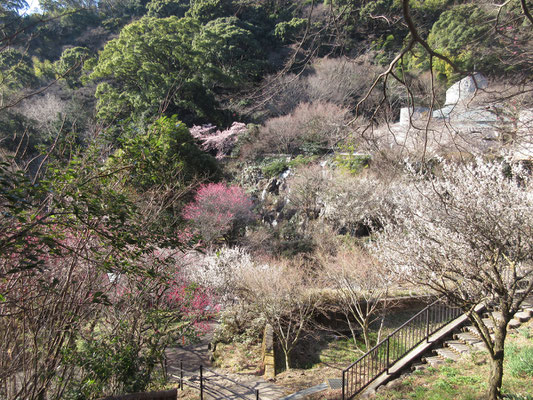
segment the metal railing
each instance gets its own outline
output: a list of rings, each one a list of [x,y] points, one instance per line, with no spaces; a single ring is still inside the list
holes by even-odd
[[[199,390],[200,400],[203,400],[205,396],[217,399],[228,397],[259,400],[259,390],[242,384],[226,376],[216,373],[216,372],[201,365],[198,369],[193,370],[184,368],[183,364],[180,360],[179,376],[173,376],[179,380],[179,389],[183,391],[184,385]],[[216,380],[229,381],[232,384],[223,385]],[[192,379],[186,379],[184,375],[186,371]],[[246,390],[242,393],[237,391],[237,387]],[[198,383],[194,382],[198,379]]]
[[[161,391],[153,392],[146,392],[129,394],[114,396],[109,396],[98,400],[177,400],[177,389],[172,390]]]
[[[389,368],[400,359],[438,330],[463,313],[460,308],[447,306],[440,299],[426,307],[395,330],[351,365],[344,369],[342,373],[342,400],[350,399],[360,392],[384,372],[388,372]]]

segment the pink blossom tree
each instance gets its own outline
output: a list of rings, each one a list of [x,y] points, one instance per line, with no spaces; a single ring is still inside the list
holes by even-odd
[[[210,243],[222,237],[229,242],[246,224],[251,222],[254,218],[253,207],[253,203],[250,197],[245,193],[243,189],[236,185],[228,186],[222,183],[213,183],[202,185],[197,191],[193,202],[185,206],[183,213],[183,217],[190,222],[195,231],[208,243]]]
[[[215,126],[210,124],[199,126],[193,126],[190,130],[190,132],[193,137],[201,142],[201,148],[205,151],[215,153],[216,159],[221,159],[230,154],[231,151],[235,145],[239,136],[247,132],[246,124],[239,122],[234,122],[231,127],[223,131],[217,130]]]

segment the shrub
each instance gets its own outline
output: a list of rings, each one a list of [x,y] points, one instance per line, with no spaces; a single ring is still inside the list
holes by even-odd
[[[342,168],[355,175],[360,173],[363,169],[368,168],[371,159],[371,155],[345,154],[340,154],[335,157],[336,163]]]
[[[354,61],[343,58],[325,58],[317,60],[312,66],[315,73],[307,76],[307,86],[308,96],[311,102],[329,102],[337,105],[341,107],[348,106],[353,106],[357,100],[366,94],[372,83],[380,68],[372,63],[365,57],[361,57]]]
[[[288,74],[280,76],[271,76],[266,78],[264,84],[265,88],[264,96],[269,98],[264,107],[263,112],[270,117],[276,117],[288,114],[294,110],[301,103],[309,101],[307,93],[307,81],[295,74]]]
[[[282,173],[286,170],[288,169],[289,164],[287,161],[283,160],[274,160],[266,165],[262,168],[262,172],[265,176],[269,178],[280,175]]]
[[[349,116],[348,110],[331,103],[318,102],[313,104],[305,103],[298,106],[292,114],[268,120],[260,130],[258,139],[253,145],[256,153],[262,154],[274,152],[284,154],[319,154],[336,144],[345,132],[345,124]]]

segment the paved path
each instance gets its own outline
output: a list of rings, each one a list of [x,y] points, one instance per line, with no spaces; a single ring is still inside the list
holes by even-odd
[[[256,399],[256,390],[259,390],[260,400],[276,400],[285,396],[286,392],[283,388],[254,375],[230,374],[211,368],[211,354],[208,345],[212,340],[217,323],[211,323],[208,330],[199,343],[168,349],[166,353],[167,357],[167,369],[172,381],[178,382],[180,374],[180,360],[183,364],[184,372],[184,382],[190,386],[199,388],[199,366],[207,367],[203,372],[205,398],[216,399]]]

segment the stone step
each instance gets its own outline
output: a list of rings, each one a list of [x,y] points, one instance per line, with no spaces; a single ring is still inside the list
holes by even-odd
[[[527,309],[533,309],[533,296],[529,296],[531,297],[527,297],[522,303],[522,308]]]
[[[492,319],[488,313],[487,315],[486,313],[486,318],[483,319],[487,327],[491,330],[493,330],[494,326],[493,318],[497,321],[503,321],[503,318],[501,312],[496,311],[492,312],[491,311]],[[515,318],[510,320],[508,324],[508,328],[513,329],[514,329],[518,328],[521,324],[523,318],[524,318],[525,314],[522,314],[522,319],[516,317],[517,313],[516,315],[515,313]],[[528,317],[524,320],[526,321],[530,318]]]
[[[470,353],[470,347],[466,344],[461,341],[457,340],[456,340],[445,341],[445,345],[452,350],[458,354],[461,355]]]
[[[464,327],[465,331],[467,331],[473,335],[479,338],[481,342],[481,336],[477,329],[477,328],[472,325],[468,325]],[[494,334],[491,333],[490,337],[494,340]]]
[[[472,346],[478,351],[488,351],[488,350],[484,342],[482,341],[476,343]]]
[[[511,319],[513,320],[509,321],[508,328],[511,329],[515,329],[521,326],[521,321],[517,319]]]
[[[427,369],[428,365],[428,364],[424,362],[422,363],[416,363],[411,366],[411,370],[414,371],[419,371]],[[440,361],[440,358],[439,359]]]
[[[493,312],[485,314],[485,318],[483,319],[490,319],[490,315],[492,315],[493,318],[498,321],[502,321],[503,320],[502,313],[498,311],[493,311]]]
[[[494,327],[494,323],[492,319],[488,318],[483,318],[482,320],[485,325],[489,330],[489,331],[493,331]]]
[[[522,311],[515,314],[514,319],[515,319],[521,322],[526,322],[530,319],[533,314],[533,309],[532,311],[528,310],[524,310],[526,311]]]
[[[456,361],[460,359],[460,355],[448,348],[439,348],[434,350],[435,353],[440,357],[445,360],[449,360]]]
[[[482,340],[481,339],[478,335],[475,335],[470,332],[462,332],[454,335],[456,339],[461,341],[469,345],[475,345],[473,344],[478,343]]]
[[[435,368],[437,368],[441,366],[446,364],[446,361],[441,358],[442,357],[436,356],[430,356],[432,357],[427,357],[423,358],[423,362],[424,361],[432,367]]]
[[[526,322],[530,320],[532,315],[533,315],[533,312],[528,310],[526,310],[524,311],[517,312],[514,316],[514,319],[521,322]]]
[[[465,332],[467,332],[481,339],[481,336],[477,328],[472,325],[468,325],[464,327]]]

